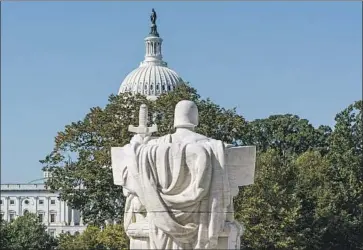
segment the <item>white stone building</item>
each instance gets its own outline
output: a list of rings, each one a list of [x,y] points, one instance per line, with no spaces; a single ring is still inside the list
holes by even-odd
[[[13,184],[1,184],[1,218],[6,221],[10,221],[29,212],[37,214],[39,221],[43,222],[47,227],[47,229],[50,234],[55,236],[59,234],[68,232],[72,234],[83,231],[86,227],[83,223],[79,211],[70,208],[65,202],[58,199],[58,193],[53,193],[45,188],[44,180],[47,178],[47,172],[44,172],[44,179],[33,181],[29,183]]]

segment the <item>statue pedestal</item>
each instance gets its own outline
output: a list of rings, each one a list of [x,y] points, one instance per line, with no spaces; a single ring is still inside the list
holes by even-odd
[[[126,231],[126,233],[129,237],[130,241],[130,249],[150,249],[149,244],[149,226],[148,222],[144,220],[144,221],[134,223],[130,224]]]
[[[236,221],[232,222],[226,222],[224,229],[220,234],[218,241],[218,245],[215,249],[240,249],[240,238],[243,233],[243,227]],[[130,250],[136,249],[150,249],[149,242],[149,226],[147,221],[140,221],[142,222],[131,223],[126,232],[130,239]]]

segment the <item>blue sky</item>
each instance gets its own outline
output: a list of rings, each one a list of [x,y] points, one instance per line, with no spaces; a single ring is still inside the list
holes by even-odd
[[[143,38],[149,33],[149,15],[152,7],[158,12],[158,30],[164,40],[163,55],[171,68],[198,90],[200,94],[227,108],[237,107],[239,113],[249,120],[267,117],[272,114],[292,113],[307,119],[316,126],[320,124],[334,125],[334,115],[356,100],[361,99],[362,67],[362,7],[360,2],[137,2],[8,2],[2,3],[1,104],[2,117],[1,122],[1,182],[27,182],[42,176],[39,160],[52,150],[55,134],[71,122],[82,119],[92,106],[105,106],[109,94],[116,93],[123,78],[143,60],[144,52]]]

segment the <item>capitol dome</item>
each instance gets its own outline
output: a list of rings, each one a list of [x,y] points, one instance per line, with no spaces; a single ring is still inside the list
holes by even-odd
[[[144,61],[140,63],[140,66],[128,74],[121,84],[118,94],[129,92],[133,94],[139,93],[145,95],[150,99],[155,100],[160,95],[174,90],[178,84],[184,83],[182,79],[175,71],[167,67],[167,63],[162,60],[161,48],[163,39],[159,35],[157,31],[157,27],[155,23],[156,19],[156,14],[153,8],[151,18],[152,25],[150,33],[145,39],[146,52]]]

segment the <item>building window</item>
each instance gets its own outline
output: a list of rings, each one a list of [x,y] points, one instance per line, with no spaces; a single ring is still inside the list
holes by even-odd
[[[49,232],[50,236],[54,237],[55,235],[55,230],[53,229],[51,230],[49,230]]]
[[[0,200],[0,205],[3,205],[3,200]]]
[[[44,220],[44,214],[43,213],[39,213],[38,216],[38,221],[42,223]]]
[[[55,200],[51,200],[51,204],[54,205],[55,205]]]
[[[26,209],[23,211],[23,215],[27,214],[28,213],[30,212]]]
[[[14,200],[10,200],[10,205],[15,205],[15,201]]]
[[[4,213],[1,213],[1,220],[4,220]]]
[[[43,205],[44,204],[44,200],[39,200],[39,205]]]
[[[29,200],[25,200],[24,202],[27,206],[29,204]]]
[[[50,222],[53,223],[55,222],[56,215],[57,214],[53,213],[51,214],[50,215]]]
[[[9,213],[9,220],[12,221],[15,219],[15,213]]]

